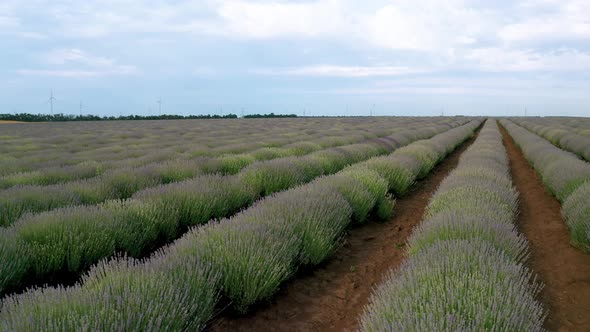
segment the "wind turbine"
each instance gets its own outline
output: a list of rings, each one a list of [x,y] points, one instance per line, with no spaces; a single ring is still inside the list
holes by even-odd
[[[82,110],[84,105],[83,104],[81,100],[79,106],[80,117],[82,117]]]
[[[51,90],[50,95],[50,97],[47,102],[51,103],[50,104],[50,110],[52,117],[53,115],[53,105],[54,101],[56,101],[56,99],[55,99],[53,94],[53,90]]]
[[[159,98],[156,102],[158,103],[159,109],[159,113],[160,117],[162,114],[161,112],[162,100],[160,96]]]

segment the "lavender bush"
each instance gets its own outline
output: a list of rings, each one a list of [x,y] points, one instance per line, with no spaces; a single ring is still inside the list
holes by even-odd
[[[346,168],[342,171],[339,174],[356,180],[363,184],[366,189],[371,193],[371,195],[375,200],[374,206],[376,207],[377,211],[381,211],[383,215],[379,215],[379,218],[383,220],[387,219],[390,213],[388,213],[388,209],[393,208],[391,201],[391,199],[387,199],[388,188],[388,184],[387,180],[381,177],[377,172],[373,171],[365,166],[368,161],[360,165],[354,165]],[[355,210],[356,215],[360,213]]]
[[[220,274],[220,288],[223,294],[229,298],[237,310],[243,312],[253,303],[269,297],[277,290],[279,285],[295,272],[295,265],[300,245],[300,240],[290,228],[283,231],[277,227],[269,227],[261,222],[269,220],[257,220],[258,222],[242,222],[239,215],[233,219],[221,221],[217,224],[208,225],[197,233],[192,240],[205,261],[210,262],[214,271]]]
[[[531,164],[540,175],[545,185],[549,190],[562,204],[562,213],[570,231],[571,241],[573,245],[585,251],[590,251],[590,224],[588,216],[588,212],[590,205],[588,198],[590,183],[590,164],[579,159],[572,153],[559,149],[542,138],[507,120],[501,122],[511,135]]]
[[[322,174],[306,174],[300,164],[294,164],[298,157],[290,157],[292,158],[268,161],[257,163],[247,167],[239,174],[241,182],[250,188],[259,195],[265,196],[284,189],[301,184],[308,181],[314,177]]]
[[[514,225],[518,205],[517,196],[509,177],[508,162],[497,125],[489,119],[474,144],[463,154],[457,167],[441,184],[430,200],[423,222],[413,232],[408,242],[408,260],[395,271],[391,271],[387,278],[375,291],[361,319],[361,331],[478,331],[487,330],[498,331],[515,330],[540,331],[546,316],[545,309],[534,299],[541,286],[535,281],[533,276],[522,264],[528,255],[527,242],[517,231]]]
[[[407,156],[387,156],[385,157],[373,159],[366,163],[366,167],[374,171],[387,180],[389,190],[400,196],[404,195],[414,183],[421,165],[418,159]]]
[[[86,161],[79,164],[61,167],[51,167],[43,169],[42,171],[38,170],[33,171],[16,173],[0,177],[0,189],[8,188],[13,186],[22,185],[47,185],[70,181],[76,179],[81,179],[94,177],[100,175],[104,170],[102,165],[95,161]]]
[[[214,305],[218,297],[216,290],[217,277],[212,273],[209,266],[201,263],[184,261],[181,266],[179,259],[167,257],[165,261],[159,255],[141,264],[132,260],[121,258],[108,263],[101,263],[94,268],[85,279],[84,285],[70,288],[51,288],[32,290],[18,297],[3,299],[0,314],[0,328],[5,331],[54,331],[59,330],[74,331],[176,331],[201,330],[213,314]]]
[[[290,210],[289,215],[282,218],[282,220],[293,223],[294,231],[301,239],[299,258],[300,264],[316,265],[328,258],[339,246],[344,230],[350,223],[353,210],[340,192],[330,185],[323,185],[319,183],[313,183],[308,186],[297,188],[276,199],[276,205],[268,207],[276,212],[277,217],[281,218],[280,211]],[[316,198],[322,197],[321,202]]]
[[[558,147],[576,154],[587,161],[590,161],[590,137],[585,136],[574,132],[570,127],[561,125],[559,119],[556,124],[550,120],[538,119],[512,119],[514,122],[540,136],[545,138]]]
[[[75,206],[28,216],[15,224],[18,237],[30,251],[35,259],[27,259],[34,279],[41,280],[61,271],[80,272],[101,259],[119,251],[138,257],[177,237],[189,227],[202,224],[213,218],[221,218],[231,215],[257,198],[260,191],[264,194],[294,186],[302,182],[309,182],[324,171],[316,159],[305,157],[291,157],[253,164],[237,176],[204,175],[194,179],[146,189],[137,193],[128,201],[111,201],[98,206]],[[362,222],[377,203],[376,213],[382,218],[387,218],[391,213],[394,200],[385,197],[385,192],[378,188],[384,183],[382,179],[371,179],[364,170],[356,176],[372,182],[371,187],[375,194],[372,198],[364,184],[357,182],[353,188],[337,183],[344,181],[348,184],[356,181],[354,176],[347,180],[329,180],[329,185],[338,189],[354,206],[355,219]],[[303,259],[306,263],[315,264],[321,261],[337,247],[337,241],[330,238],[330,230],[340,234],[343,227],[332,227],[318,240],[331,239],[324,243],[314,243],[313,235],[309,235],[309,256]],[[384,151],[382,142],[361,143],[335,149],[336,155],[347,152],[350,162]],[[245,175],[257,169],[268,172],[256,173],[264,180],[253,185]],[[282,182],[274,179],[288,179],[294,176],[300,176],[296,182]],[[19,278],[15,275],[13,280],[6,284],[19,284]],[[346,164],[337,159],[338,168]],[[425,133],[431,133],[434,129],[428,129]],[[309,227],[318,226],[310,222]],[[426,134],[416,133],[414,137]],[[364,146],[368,150],[360,151]],[[465,128],[473,128],[472,124]]]
[[[566,221],[570,231],[572,244],[590,254],[590,182],[587,182],[581,186],[566,199],[562,206],[562,213]]]
[[[122,167],[108,169],[101,176],[85,180],[80,180],[52,186],[28,186],[11,188],[6,194],[7,198],[0,212],[0,225],[8,225],[14,222],[25,212],[40,212],[70,205],[95,204],[111,199],[125,199],[140,190],[161,184],[180,180],[203,173],[216,173],[233,174],[257,161],[252,155],[246,153],[237,155],[225,155],[218,158],[189,161],[178,159],[164,163],[159,159],[168,155],[162,154],[148,160],[156,163],[141,166],[142,164],[127,164]],[[387,139],[379,139],[375,141],[319,151],[305,158],[295,158],[305,173],[310,172],[310,166],[320,163],[325,173],[333,173],[352,163],[373,157],[377,151],[382,154],[388,152],[391,147],[386,143]],[[424,138],[447,129],[445,123],[415,130],[411,126],[403,131],[397,131],[388,138],[398,141],[397,137],[409,136]],[[289,179],[269,175],[270,179],[265,178],[263,174],[253,175],[253,185],[257,185],[261,182],[266,182],[266,187],[271,187],[274,181],[284,180],[288,183]],[[284,160],[295,160],[287,157],[276,159],[277,164],[284,164]],[[285,147],[285,153],[299,154],[297,150]],[[349,140],[341,139],[330,144],[344,144]],[[272,168],[272,164],[262,164],[253,167]],[[277,189],[270,189],[267,193],[287,188],[277,185]],[[297,174],[291,176],[292,183],[296,183]],[[366,136],[359,136],[354,139],[362,140]],[[253,173],[265,173],[259,170],[253,170]],[[303,174],[311,178],[311,174]]]
[[[114,216],[110,211],[96,207],[89,207],[80,206],[69,208],[65,208],[39,214],[26,216],[13,226],[19,240],[23,241],[30,252],[31,267],[37,276],[42,277],[50,273],[60,271],[78,271],[88,267],[104,257],[111,255],[115,250],[115,238],[111,236],[111,229],[113,225]]]
[[[29,271],[31,262],[30,263],[31,254],[28,249],[20,239],[16,235],[14,230],[4,229],[0,229],[0,290],[10,290],[18,287],[28,271]]]
[[[239,178],[233,176],[205,175],[194,179],[147,189],[136,193],[132,198],[156,204],[168,214],[177,216],[174,222],[175,233],[190,226],[202,224],[213,218],[222,218],[251,203],[258,196],[250,188],[243,185]]]
[[[168,329],[201,329],[203,322],[210,318],[218,292],[229,298],[237,310],[244,311],[251,304],[271,296],[285,279],[292,275],[299,265],[316,265],[327,259],[339,246],[346,227],[351,224],[353,214],[362,216],[371,202],[386,201],[384,188],[388,186],[388,181],[364,165],[350,167],[331,177],[320,178],[312,183],[266,197],[234,217],[193,229],[178,240],[145,261],[139,262],[118,259],[94,268],[79,286],[69,289],[39,289],[22,296],[11,296],[4,301],[1,314],[7,329],[21,329],[22,324],[33,330],[49,321],[51,326],[73,327],[84,326],[100,329],[103,321],[111,329],[150,329],[154,322],[165,322]],[[474,121],[452,135],[435,136],[431,140],[444,139],[452,147],[457,146],[480,122]],[[141,204],[148,203],[157,204],[158,191],[147,191],[134,197],[139,203],[133,218],[140,218]],[[127,209],[109,201],[104,210],[116,215]],[[21,324],[22,318],[35,312],[35,318]],[[353,188],[340,185],[340,181],[354,184]],[[133,311],[132,307],[147,308],[145,312]],[[66,315],[71,310],[82,315]],[[352,156],[363,156],[351,151]]]
[[[502,120],[503,125],[513,138],[522,151],[525,156],[540,175],[544,183],[554,196],[562,202],[583,183],[590,180],[590,164],[581,160],[575,155],[571,153],[560,149],[538,136],[521,127],[514,124],[506,120]]]
[[[43,211],[63,206],[81,204],[81,199],[79,195],[66,189],[62,184],[52,186],[52,190],[48,192],[45,187],[33,186],[14,187],[0,192],[0,226],[7,226],[11,224],[24,214],[28,212],[36,212]]]
[[[377,289],[361,320],[361,331],[541,331],[546,312],[535,299],[540,289],[530,272],[517,263],[513,262],[501,251],[481,239],[439,241],[418,254],[412,256],[396,271],[391,273]]]
[[[468,211],[460,210],[440,213],[434,217],[424,220],[413,232],[408,241],[408,254],[413,257],[422,250],[431,246],[436,242],[448,240],[463,240],[480,239],[496,248],[501,250],[505,255],[509,256],[510,260],[517,263],[523,262],[527,256],[527,241],[522,235],[518,233],[514,224],[501,221],[493,215],[486,216]]]
[[[371,211],[375,206],[377,202],[377,197],[372,194],[366,186],[361,181],[343,174],[337,174],[333,176],[320,178],[315,182],[321,186],[332,186],[336,191],[340,192],[352,208],[353,213],[352,218],[354,222],[362,223],[366,221]]]
[[[474,130],[482,122],[478,121],[473,121],[465,125],[452,129],[438,135],[431,139],[419,141],[415,143],[399,149],[390,155],[379,158],[375,158],[366,163],[366,167],[375,171],[383,177],[387,179],[389,184],[389,190],[400,196],[405,194],[415,181],[425,176],[445,156],[453,150],[464,141],[472,136]]]

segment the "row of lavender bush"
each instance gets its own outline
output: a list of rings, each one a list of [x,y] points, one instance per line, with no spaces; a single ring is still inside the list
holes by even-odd
[[[45,152],[55,160],[67,163],[63,165],[45,167],[31,171],[17,172],[0,177],[0,188],[5,188],[16,185],[45,185],[92,177],[110,169],[121,168],[135,168],[167,160],[181,159],[188,160],[203,157],[214,157],[226,154],[232,154],[258,151],[254,152],[254,157],[271,153],[277,148],[303,141],[312,141],[321,148],[354,143],[366,138],[373,138],[390,134],[389,128],[378,127],[371,130],[368,123],[361,123],[357,126],[352,126],[336,130],[323,128],[306,133],[302,129],[291,131],[291,128],[286,128],[285,133],[266,136],[245,132],[232,133],[232,136],[222,135],[218,130],[207,131],[206,134],[216,137],[216,147],[206,151],[195,150],[195,146],[201,145],[201,137],[196,137],[194,141],[175,137],[167,137],[164,142],[154,142],[140,145],[142,151],[135,152],[125,146],[125,142],[119,143],[114,151],[107,145],[85,151],[83,155],[76,157],[62,146],[48,148]],[[419,121],[410,118],[398,120],[400,125],[409,124]],[[241,139],[239,144],[226,144],[236,139]],[[71,159],[80,160],[71,166],[69,163]],[[302,148],[295,145],[296,150]]]
[[[551,117],[551,122],[554,124],[558,124],[569,130],[581,135],[586,136],[590,136],[590,119],[586,117]]]
[[[283,282],[293,275],[301,265],[314,266],[328,258],[342,242],[345,229],[352,222],[363,222],[372,210],[383,218],[389,218],[394,201],[386,197],[388,188],[397,188],[402,182],[411,183],[427,172],[425,165],[434,165],[463,141],[470,137],[482,121],[477,120],[445,132],[425,141],[419,141],[397,150],[386,158],[378,158],[350,166],[332,176],[320,177],[311,183],[266,197],[250,208],[230,218],[191,229],[187,234],[147,259],[139,261],[124,257],[102,262],[92,268],[80,284],[69,288],[60,287],[31,290],[24,294],[5,298],[0,309],[0,325],[3,330],[22,331],[45,329],[102,331],[107,330],[143,331],[160,330],[174,331],[201,330],[211,318],[216,305],[221,297],[228,299],[234,308],[244,313],[250,305],[272,296]],[[408,166],[414,178],[406,178],[406,172],[398,178],[393,174]]]
[[[0,226],[6,226],[12,224],[23,215],[29,212],[40,212],[66,206],[89,204],[96,204],[111,199],[127,199],[137,191],[162,184],[180,181],[200,175],[217,173],[234,174],[249,165],[255,164],[259,160],[265,160],[275,158],[284,158],[289,155],[304,155],[314,152],[319,155],[332,150],[320,150],[318,145],[302,144],[293,144],[281,149],[267,150],[260,153],[250,154],[228,155],[211,159],[201,159],[192,161],[180,160],[151,164],[144,167],[116,169],[108,172],[96,178],[48,186],[24,186],[14,187],[0,192]],[[423,128],[447,129],[462,123],[453,122],[449,123],[431,124],[422,122],[414,125]],[[411,130],[416,127],[404,128],[403,124],[396,129],[390,129],[388,133],[395,132],[412,137]],[[344,143],[354,143],[365,140],[364,135],[353,139],[343,139],[338,142]],[[378,141],[384,136],[373,139]],[[338,146],[331,149],[338,150]]]
[[[552,125],[552,122],[546,123],[544,119],[540,119],[532,120],[526,119],[512,118],[511,121],[527,129],[548,140],[553,144],[563,149],[571,152],[579,156],[587,161],[590,161],[590,137],[577,134],[570,128],[560,125]]]
[[[131,200],[113,200],[94,206],[73,206],[35,214],[26,215],[9,228],[4,229],[0,243],[0,275],[0,292],[19,288],[32,282],[57,278],[65,273],[80,273],[103,258],[111,256],[116,252],[124,252],[133,257],[139,257],[176,238],[191,226],[202,224],[213,218],[223,218],[252,203],[255,199],[308,182],[321,175],[332,174],[351,164],[390,152],[399,147],[420,139],[431,137],[449,129],[444,125],[435,125],[417,130],[404,130],[387,137],[366,142],[318,151],[302,157],[281,158],[255,163],[245,168],[238,175],[205,175],[189,180],[150,188],[136,193]]]
[[[72,166],[89,161],[98,161],[102,166],[113,164],[113,168],[122,166],[137,167],[147,162],[182,157],[191,158],[238,153],[262,147],[278,147],[303,138],[310,140],[317,139],[319,144],[336,144],[351,131],[388,134],[389,129],[399,123],[419,120],[411,117],[391,118],[342,118],[320,119],[263,119],[207,121],[199,120],[173,121],[146,121],[134,123],[119,122],[33,123],[4,127],[0,138],[3,143],[0,147],[0,176],[16,173],[39,170],[50,167]]]
[[[590,252],[590,163],[583,161],[572,153],[563,150],[553,145],[546,140],[507,120],[502,120],[501,124],[505,127],[522,151],[525,157],[537,172],[548,190],[562,203],[562,213],[569,228],[572,244],[586,252]]]
[[[42,158],[47,149],[58,153],[69,152],[74,162],[86,160],[89,156],[105,153],[113,153],[112,157],[118,158],[129,154],[134,155],[149,147],[165,148],[178,144],[193,143],[192,152],[202,156],[211,153],[232,153],[242,151],[244,147],[257,145],[258,141],[244,141],[244,136],[254,140],[263,139],[272,146],[298,136],[333,136],[344,135],[347,131],[364,128],[371,130],[390,127],[400,121],[414,121],[419,117],[352,117],[350,118],[333,118],[230,120],[208,121],[199,120],[177,121],[114,122],[40,123],[27,123],[3,128],[1,137],[6,144],[0,145],[0,151],[3,156],[25,157],[37,156]]]
[[[490,119],[484,126],[474,144],[463,154],[457,167],[443,181],[429,202],[423,221],[413,232],[408,241],[408,259],[396,270],[392,270],[375,291],[361,319],[361,331],[540,331],[546,315],[544,309],[535,299],[540,287],[530,272],[523,264],[527,256],[527,242],[517,231],[514,223],[518,212],[518,196],[511,182],[507,157],[496,122]]]
[[[179,153],[206,155],[213,152],[221,152],[236,146],[235,139],[235,132],[263,141],[282,142],[285,137],[277,133],[260,131],[260,135],[244,131],[244,126],[237,126],[232,122],[224,122],[223,126],[210,122],[195,122],[159,121],[147,123],[137,123],[130,127],[128,123],[122,122],[110,124],[91,122],[39,124],[33,123],[9,127],[1,136],[4,143],[0,148],[0,175],[9,175],[15,173],[33,171],[49,167],[71,166],[90,160],[114,162],[122,161],[130,164],[141,163],[143,159],[150,160],[149,154],[157,156],[163,151],[170,156]],[[213,136],[217,146],[208,146]],[[299,133],[304,132],[296,128],[288,128]],[[219,142],[224,142],[222,150],[217,151],[217,147],[221,149]]]
[[[389,130],[384,131],[383,128],[373,128],[373,132],[363,126],[346,128],[348,131],[338,131],[334,132],[326,130],[308,135],[297,131],[287,137],[276,136],[264,137],[246,135],[241,139],[255,140],[237,149],[228,149],[223,142],[229,139],[223,136],[218,137],[219,151],[213,150],[208,152],[206,156],[189,149],[196,144],[190,141],[186,142],[178,141],[173,145],[174,138],[170,138],[168,142],[146,145],[141,155],[136,155],[132,152],[125,151],[125,155],[133,154],[132,158],[119,159],[119,154],[112,156],[94,151],[85,151],[86,160],[73,165],[55,166],[38,169],[31,171],[17,172],[0,177],[0,188],[4,189],[18,185],[48,185],[95,177],[109,170],[120,168],[160,168],[161,177],[169,177],[185,170],[198,168],[204,161],[197,158],[212,157],[217,157],[225,153],[232,154],[236,153],[247,154],[244,158],[250,157],[256,160],[262,160],[274,158],[287,154],[291,155],[315,149],[316,150],[338,145],[351,144],[369,138],[375,138],[392,134]],[[72,155],[65,150],[62,157],[56,151],[51,151],[52,158],[66,160]],[[414,123],[418,124],[420,121],[409,118],[398,121],[400,126],[406,124],[410,126]],[[230,160],[221,159],[218,163],[231,163],[231,156],[227,156]],[[163,161],[166,160],[175,160],[172,164]],[[216,132],[207,133],[216,137]],[[109,157],[117,157],[111,161]],[[236,137],[229,137],[232,141]],[[146,165],[151,163],[155,165]]]

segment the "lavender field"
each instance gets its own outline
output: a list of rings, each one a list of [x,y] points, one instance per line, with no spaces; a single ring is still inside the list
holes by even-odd
[[[590,277],[590,158],[590,120],[561,118],[405,117],[302,118],[129,121],[0,124],[0,331],[195,331],[219,328],[224,321],[235,320],[239,330],[262,326],[265,331],[307,329],[280,323],[283,313],[277,310],[272,319],[263,313],[281,305],[288,293],[314,293],[315,286],[359,305],[344,313],[356,322],[345,329],[368,331],[539,331],[563,328],[561,314],[584,308],[587,299],[562,304],[551,294],[571,291],[566,281],[552,283],[551,261],[544,260],[536,243],[524,224],[538,219],[521,203],[533,195],[542,195],[556,207],[539,205],[539,213],[553,213],[565,237],[560,239],[565,249],[555,249],[554,257],[577,265],[572,278]],[[410,205],[417,221],[380,250],[401,252],[399,260],[377,264],[378,255],[367,255],[367,269],[348,264],[340,255],[348,250],[357,233],[384,225],[401,223],[397,215]],[[366,283],[371,292],[338,294],[338,285],[320,279],[322,273],[333,270]],[[290,301],[293,312],[316,312],[320,316],[343,312],[329,298],[315,306]],[[415,192],[438,175],[440,179],[422,204]],[[519,171],[527,172],[541,188],[535,191],[522,185]],[[368,254],[382,231],[365,238]],[[581,318],[568,328],[582,331],[589,323]],[[308,280],[309,288],[295,288],[297,280]],[[251,325],[238,323],[244,316],[258,322]],[[317,322],[318,329],[340,329]],[[590,289],[577,287],[581,299]],[[519,167],[514,158],[525,160]],[[444,164],[455,157],[455,164]]]

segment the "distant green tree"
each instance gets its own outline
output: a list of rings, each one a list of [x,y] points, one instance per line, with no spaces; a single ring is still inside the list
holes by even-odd
[[[244,118],[294,118],[298,116],[295,114],[277,114],[271,113],[269,114],[255,114],[245,115]]]
[[[126,120],[163,120],[186,119],[220,119],[237,118],[237,115],[231,114],[221,116],[217,115],[191,115],[187,116],[179,115],[172,115],[144,116],[139,115],[117,116],[104,116],[102,117],[94,115],[66,115],[61,113],[52,115],[42,114],[18,113],[20,114],[0,114],[0,120],[4,120],[28,122],[55,122],[78,121],[103,121]]]

